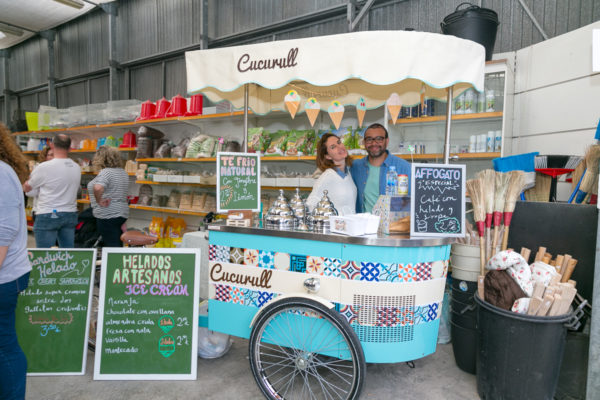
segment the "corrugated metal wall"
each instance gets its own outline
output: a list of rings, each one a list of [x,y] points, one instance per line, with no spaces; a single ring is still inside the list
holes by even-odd
[[[200,27],[202,0],[120,0],[117,19],[117,61],[131,66],[119,72],[120,96],[145,100],[185,93],[185,66],[182,53],[171,53],[176,50],[200,45],[201,37]],[[209,42],[221,43],[224,38],[233,37],[234,43],[252,43],[342,33],[347,31],[346,0],[208,0],[208,28]],[[56,57],[57,101],[59,108],[88,103],[103,102],[109,100],[108,58],[108,15],[99,9],[57,28],[55,51]],[[386,30],[411,28],[419,31],[440,32],[440,22],[463,1],[457,0],[378,0],[359,26],[357,30]],[[36,110],[40,104],[47,104],[48,98],[46,87],[48,72],[48,52],[46,40],[38,36],[10,49],[9,70],[10,89],[18,93],[30,88],[29,93],[20,93],[19,106],[25,110]],[[524,0],[548,36],[553,37],[578,28],[600,19],[600,0]],[[480,5],[498,12],[500,23],[494,52],[514,51],[544,40],[517,0],[482,0]],[[277,28],[269,30],[262,28],[275,23],[279,24]],[[297,24],[293,22],[304,16],[309,16]],[[169,52],[166,56],[161,61],[161,54]],[[0,78],[0,90],[5,89]],[[0,74],[4,73],[0,62]],[[145,57],[153,60],[144,62]]]

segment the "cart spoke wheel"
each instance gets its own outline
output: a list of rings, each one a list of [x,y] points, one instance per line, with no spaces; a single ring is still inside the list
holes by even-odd
[[[307,399],[355,399],[359,397],[362,387],[366,370],[363,350],[355,333],[345,319],[336,312],[311,299],[298,297],[285,299],[265,307],[261,312],[252,331],[249,344],[249,355],[252,372],[257,383],[264,395],[270,399],[302,400]]]

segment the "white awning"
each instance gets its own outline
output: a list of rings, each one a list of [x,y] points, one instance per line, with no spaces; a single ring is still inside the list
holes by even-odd
[[[485,48],[475,42],[441,34],[409,31],[368,31],[352,33],[264,43],[252,45],[193,51],[186,53],[187,86],[189,94],[201,93],[214,102],[229,100],[237,110],[244,107],[244,84],[250,84],[248,106],[254,113],[263,114],[278,110],[285,111],[284,96],[291,90],[295,90],[301,98],[299,113],[303,111],[305,100],[314,96],[326,111],[332,100],[337,100],[345,106],[355,106],[360,97],[364,98],[367,110],[384,105],[391,93],[399,93],[403,105],[413,105],[419,103],[422,90],[427,98],[447,99],[446,88],[453,86],[455,95],[471,87],[482,92],[484,83]]]

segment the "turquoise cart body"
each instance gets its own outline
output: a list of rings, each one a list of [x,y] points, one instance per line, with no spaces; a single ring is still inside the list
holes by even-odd
[[[298,296],[317,297],[331,304],[348,322],[360,340],[367,362],[374,363],[402,362],[421,358],[435,351],[448,264],[451,239],[442,238],[374,237],[349,237],[341,235],[278,231],[255,228],[244,228],[213,225],[209,233],[209,304],[208,327],[212,330],[249,339],[253,319],[263,306],[283,296]],[[309,294],[302,283],[312,276],[320,281],[320,290],[314,294]]]

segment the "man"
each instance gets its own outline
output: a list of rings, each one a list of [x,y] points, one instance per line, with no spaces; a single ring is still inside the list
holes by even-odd
[[[77,207],[76,200],[81,178],[80,166],[68,157],[68,152],[71,142],[69,135],[59,134],[53,138],[50,146],[54,154],[54,160],[44,162],[34,169],[29,179],[23,186],[23,190],[27,192],[39,190],[36,217],[34,224],[34,233],[37,248],[48,248],[53,246],[57,239],[60,248],[73,248],[75,229],[77,222]]]
[[[354,181],[357,187],[357,197],[356,212],[371,212],[380,194],[385,194],[386,182],[386,175],[390,166],[395,166],[397,174],[404,174],[410,177],[411,166],[408,162],[389,153],[387,149],[389,142],[389,138],[388,133],[384,126],[378,123],[374,123],[366,129],[364,137],[364,143],[368,156],[355,161],[351,168],[351,173]]]

